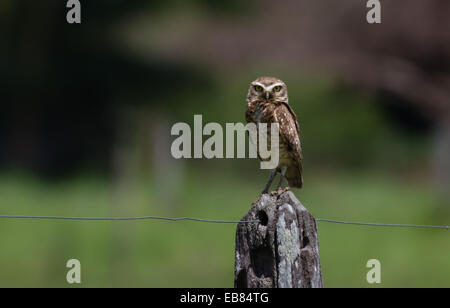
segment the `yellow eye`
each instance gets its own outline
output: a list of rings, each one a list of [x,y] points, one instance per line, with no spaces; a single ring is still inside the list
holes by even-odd
[[[274,92],[279,92],[281,90],[281,86],[275,86],[273,89]]]
[[[254,88],[257,92],[261,92],[263,89],[261,86],[257,85],[255,85]]]

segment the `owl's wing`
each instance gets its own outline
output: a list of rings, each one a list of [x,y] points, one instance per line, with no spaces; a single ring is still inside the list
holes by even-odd
[[[295,113],[291,107],[287,102],[283,102],[282,104],[285,108],[286,107],[293,119],[293,121],[295,124],[295,126],[297,131],[298,137],[299,135],[299,126],[296,114]]]
[[[296,115],[288,103],[282,103],[276,110],[277,121],[279,124],[280,136],[283,140],[288,146],[288,150],[292,159],[295,163],[295,170],[292,170],[291,174],[286,174],[286,176],[289,180],[293,182],[294,186],[298,187],[302,187],[302,151],[300,137],[299,126]]]

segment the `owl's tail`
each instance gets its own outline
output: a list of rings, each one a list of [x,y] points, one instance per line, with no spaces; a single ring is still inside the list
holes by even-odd
[[[288,182],[289,186],[299,188],[301,188],[303,184],[302,172],[301,168],[292,168],[287,170],[286,175],[285,175]]]

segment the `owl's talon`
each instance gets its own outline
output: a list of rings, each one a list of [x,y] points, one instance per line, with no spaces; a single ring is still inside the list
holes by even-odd
[[[277,196],[282,194],[290,190],[290,188],[288,187],[283,188],[279,187],[280,188],[276,188],[278,189],[273,191],[271,193],[272,196]]]

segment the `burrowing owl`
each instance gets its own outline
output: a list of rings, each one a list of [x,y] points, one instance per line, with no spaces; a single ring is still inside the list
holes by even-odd
[[[278,123],[279,127],[279,162],[278,167],[271,171],[268,182],[264,188],[263,193],[267,193],[277,172],[281,173],[278,189],[282,184],[283,178],[286,178],[290,186],[301,188],[303,183],[302,178],[302,152],[300,140],[299,127],[296,115],[288,103],[288,96],[287,87],[285,83],[279,79],[271,77],[260,77],[251,83],[248,93],[247,101],[246,118],[247,123],[267,123],[268,127],[272,123]],[[270,132],[268,128],[267,135],[270,140]]]

